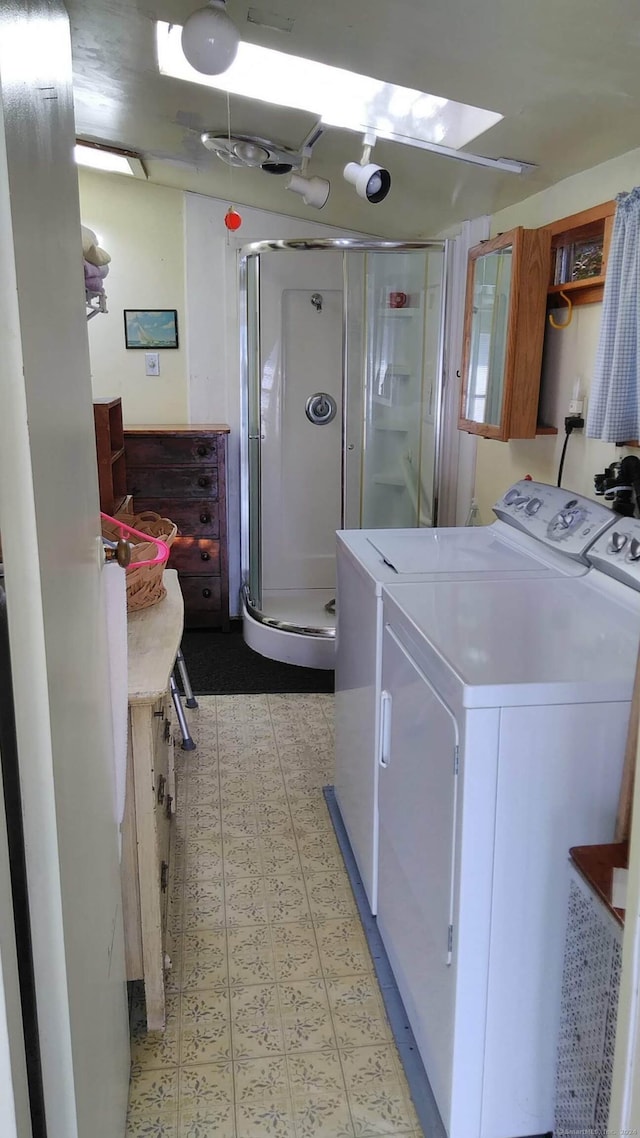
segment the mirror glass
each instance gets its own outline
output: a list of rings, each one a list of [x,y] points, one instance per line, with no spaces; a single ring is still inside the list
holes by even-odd
[[[477,257],[474,266],[470,345],[465,407],[465,417],[470,421],[500,426],[503,397],[510,292],[512,272],[513,246],[506,247]]]

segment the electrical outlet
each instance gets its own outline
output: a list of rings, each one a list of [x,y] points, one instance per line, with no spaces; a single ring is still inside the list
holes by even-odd
[[[581,399],[572,399],[569,403],[568,409],[570,415],[575,416],[582,416],[583,412],[584,405],[584,401]]]
[[[145,352],[145,372],[147,376],[157,376],[160,374],[159,363],[159,352]]]

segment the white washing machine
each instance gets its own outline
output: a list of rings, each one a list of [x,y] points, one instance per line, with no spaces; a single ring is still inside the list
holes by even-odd
[[[601,504],[557,488],[525,480],[514,485],[493,508],[499,520],[486,527],[426,529],[341,531],[337,536],[336,749],[335,794],[373,914],[377,911],[378,833],[377,787],[378,783],[377,752],[382,641],[382,589],[385,584],[422,581],[426,586],[450,579],[469,582],[488,577],[501,580],[581,575],[587,572],[584,555],[597,536],[614,523],[617,516]]]
[[[640,629],[640,521],[618,518],[587,555],[595,567],[585,577],[441,583],[436,589],[410,584],[384,587],[380,747],[378,925],[449,1138],[516,1138],[550,1132],[554,1124],[554,1086],[568,883],[566,860],[570,846],[611,841],[613,837]]]

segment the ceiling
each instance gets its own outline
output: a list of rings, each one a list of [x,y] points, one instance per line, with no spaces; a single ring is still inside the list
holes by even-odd
[[[502,113],[505,118],[466,148],[491,157],[510,157],[535,163],[538,169],[519,176],[476,167],[396,143],[378,141],[371,159],[391,170],[393,188],[385,201],[374,206],[361,200],[340,175],[344,164],[360,158],[361,137],[330,127],[315,147],[309,173],[331,179],[332,193],[322,212],[305,206],[300,197],[285,190],[284,179],[255,170],[230,169],[199,142],[202,130],[227,130],[226,95],[212,89],[159,75],[155,59],[155,19],[181,24],[204,0],[65,0],[71,20],[78,136],[135,150],[143,156],[150,181],[393,239],[434,237],[459,220],[498,210],[570,175],[640,146],[640,7],[632,0],[357,0],[228,0],[228,12],[239,28],[242,39]],[[297,148],[315,123],[312,115],[234,96],[230,97],[232,132],[257,135]],[[266,26],[274,15],[293,21],[287,33]],[[250,8],[264,23],[247,20]]]

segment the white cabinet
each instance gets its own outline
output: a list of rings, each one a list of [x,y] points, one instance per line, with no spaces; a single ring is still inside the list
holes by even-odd
[[[183,621],[183,602],[176,571],[170,570],[163,575],[168,594],[158,605],[129,615],[128,645],[129,713],[125,813],[122,830],[123,840],[121,870],[127,979],[144,979],[148,1030],[162,1030],[165,1025],[164,969],[170,955],[168,937],[172,824],[176,803],[171,704],[169,682],[182,635]]]

